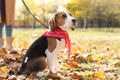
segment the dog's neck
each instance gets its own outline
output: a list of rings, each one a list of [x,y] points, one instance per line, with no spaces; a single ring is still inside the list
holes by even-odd
[[[59,28],[64,31],[68,31],[67,30],[64,26],[56,26]],[[48,31],[52,31],[49,27]]]
[[[58,27],[64,31],[66,31],[66,28],[64,26],[60,26]]]
[[[58,39],[58,38],[66,40],[65,41],[65,45],[68,49],[68,59],[70,57],[71,47],[71,41],[70,41],[68,33],[64,30],[59,27],[56,27],[54,31],[52,31],[49,29],[51,31],[47,31],[42,35],[45,37],[50,38],[48,37],[53,38]]]

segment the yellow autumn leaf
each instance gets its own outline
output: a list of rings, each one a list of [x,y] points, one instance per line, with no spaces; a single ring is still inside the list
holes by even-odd
[[[62,66],[66,67],[70,66],[66,63],[62,63]]]
[[[66,76],[67,75],[66,70],[62,70],[60,71],[63,76]]]
[[[88,75],[93,75],[93,72],[91,71],[85,71],[85,74]]]
[[[99,72],[95,72],[94,71],[93,76],[101,79],[105,79],[106,77],[104,72],[98,71]]]
[[[72,50],[72,52],[74,55],[83,54],[84,53],[82,49],[79,47],[74,47]]]
[[[99,55],[95,55],[97,56],[94,56],[94,60],[98,60],[102,58],[104,56]]]
[[[52,74],[49,76],[47,77],[54,79],[60,79],[61,77],[57,74],[59,73],[54,73],[56,74]]]
[[[22,44],[24,48],[28,48],[29,44],[30,43],[26,40],[24,40]]]
[[[7,66],[4,66],[0,68],[0,71],[3,73],[7,74],[8,71]]]

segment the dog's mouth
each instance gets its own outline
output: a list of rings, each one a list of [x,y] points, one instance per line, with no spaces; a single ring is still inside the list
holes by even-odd
[[[72,31],[74,31],[74,28],[71,28]]]
[[[73,23],[72,27],[71,28],[72,31],[74,31],[77,24],[76,19]]]
[[[74,31],[76,26],[76,24],[74,24],[71,26],[71,30]]]

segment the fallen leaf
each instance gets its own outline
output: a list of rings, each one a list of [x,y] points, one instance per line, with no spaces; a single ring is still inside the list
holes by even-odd
[[[0,80],[6,80],[6,78],[4,77],[0,77]]]
[[[79,79],[83,77],[80,77],[77,73],[73,73],[71,76],[72,78],[80,80]]]
[[[78,67],[78,65],[79,63],[75,61],[72,61],[69,63],[70,67],[74,67],[74,68]]]
[[[2,58],[0,58],[0,66],[6,65],[5,64],[4,59]]]
[[[17,80],[17,79],[15,75],[13,75],[11,76],[6,80]]]
[[[116,62],[114,65],[115,67],[119,67],[120,65],[120,61]]]
[[[22,45],[24,48],[28,48],[30,44],[29,43],[27,40],[24,40],[22,44]]]
[[[104,72],[98,71],[96,72],[95,73],[94,71],[93,76],[101,79],[105,79],[106,77]]]
[[[76,55],[75,61],[79,63],[86,62],[85,58],[82,56],[78,55],[77,57]]]
[[[7,58],[7,59],[15,61],[16,59],[16,58],[14,55],[10,54],[6,54]]]
[[[54,73],[56,74],[52,74],[47,77],[50,79],[61,79],[61,77],[57,74],[59,73]]]
[[[8,72],[7,66],[2,66],[1,68],[0,66],[0,71],[5,74],[9,73]]]

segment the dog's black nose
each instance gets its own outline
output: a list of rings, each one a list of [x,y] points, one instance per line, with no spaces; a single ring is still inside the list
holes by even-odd
[[[76,19],[72,19],[72,22],[75,23],[76,23]]]

